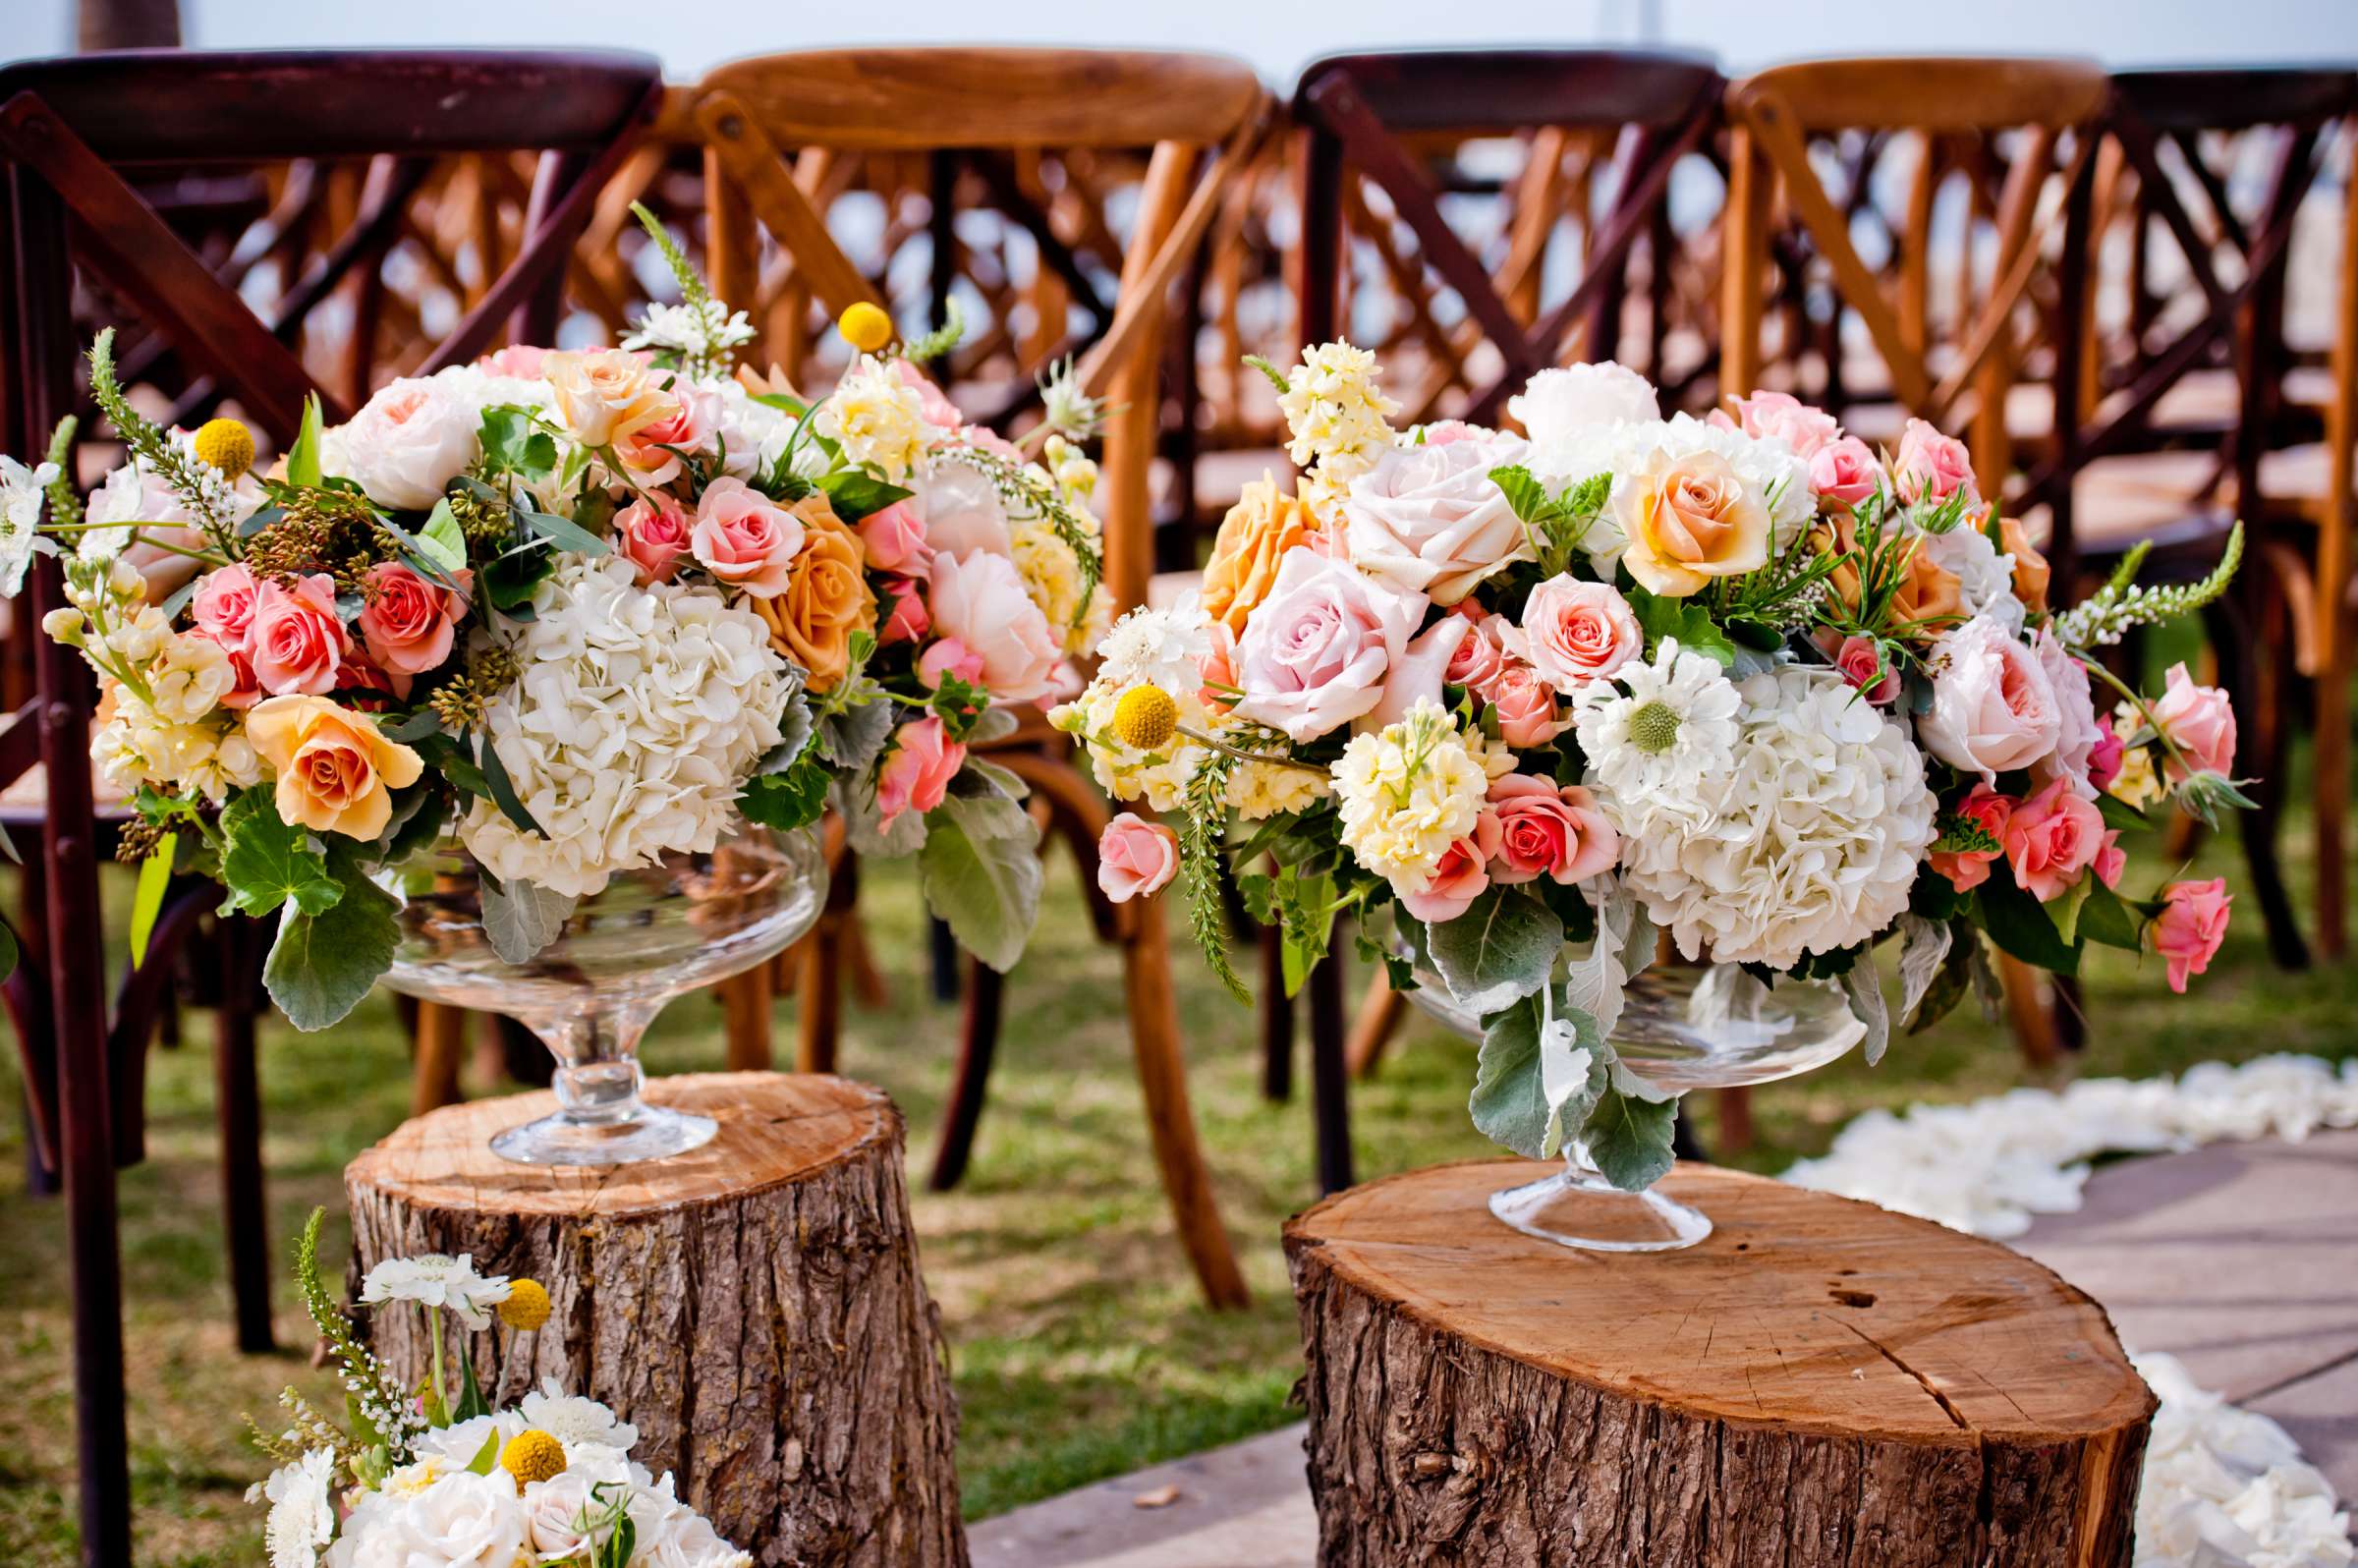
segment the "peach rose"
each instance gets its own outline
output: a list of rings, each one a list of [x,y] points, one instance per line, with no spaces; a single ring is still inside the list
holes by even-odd
[[[348,423],[328,433],[324,446],[329,472],[357,482],[370,498],[391,509],[429,510],[442,496],[447,483],[479,456],[480,412],[437,378],[401,378],[378,390]]]
[[[1900,497],[1910,502],[1928,501],[1937,503],[1961,490],[1967,497],[1969,506],[1979,505],[1979,498],[1970,453],[1962,441],[1943,433],[1920,419],[1907,420],[1893,464],[1893,477]]]
[[[1701,452],[1677,459],[1657,449],[1628,482],[1614,503],[1627,543],[1621,560],[1641,586],[1657,594],[1681,597],[1698,591],[1715,578],[1743,575],[1767,564],[1769,539],[1769,517],[1761,499],[1749,492],[1731,464],[1714,453]]]
[[[708,485],[700,499],[689,544],[695,559],[722,583],[736,587],[758,600],[775,597],[788,591],[797,557],[805,542],[805,530],[798,518],[801,505],[793,513],[738,478],[723,477]]]
[[[2003,854],[2007,824],[2017,803],[2012,798],[1996,793],[1988,783],[1977,783],[1966,797],[1950,808],[1950,812],[1975,823],[1989,833],[1996,846],[1987,851],[1932,851],[1927,863],[1960,893],[1974,889],[1988,878],[1990,864]]]
[[[2163,696],[2152,704],[2152,719],[2195,770],[2231,776],[2237,742],[2237,724],[2232,706],[2224,691],[2195,684],[2181,661],[2167,671]],[[2163,748],[2166,774],[2174,782],[2183,781],[2189,770]]]
[[[801,551],[793,557],[783,592],[754,600],[754,607],[772,628],[772,646],[809,672],[809,690],[823,694],[844,677],[849,665],[848,644],[853,632],[872,630],[876,607],[874,594],[867,583],[859,537],[836,518],[824,494],[814,493],[795,502],[790,523],[804,539]]]
[[[922,578],[931,559],[926,518],[910,497],[901,499],[869,515],[859,523],[859,532],[869,563],[877,569]]]
[[[955,557],[944,554],[935,556],[928,598],[934,629],[946,639],[952,639],[979,660],[979,683],[1003,702],[1035,702],[1052,689],[1061,657],[1061,641],[1031,598],[1016,565],[1006,556],[979,549]]]
[[[1567,729],[1570,721],[1558,719],[1555,692],[1530,664],[1511,658],[1484,694],[1497,714],[1502,740],[1515,749],[1526,750],[1544,745]]]
[[[365,577],[370,588],[356,624],[372,660],[386,671],[413,676],[432,670],[450,657],[456,622],[467,612],[471,574],[463,569],[452,576],[461,592],[430,583],[405,564],[389,561],[372,566]]]
[[[940,805],[949,784],[966,757],[966,746],[949,739],[941,716],[932,715],[900,725],[895,734],[894,743],[877,776],[878,825],[887,827],[908,810],[924,815]]]
[[[2013,810],[2001,839],[2017,884],[2045,903],[2071,889],[2106,845],[2103,815],[2094,804],[2072,791],[2067,780],[2056,778]]]
[[[1585,786],[1561,785],[1536,775],[1515,773],[1491,781],[1487,799],[1501,830],[1490,880],[1503,886],[1527,882],[1544,874],[1560,884],[1573,883],[1609,868],[1618,859],[1619,837]]]
[[[694,525],[680,502],[668,493],[658,492],[637,498],[615,515],[613,522],[618,553],[633,566],[641,586],[672,580],[680,567],[680,558],[689,552]]]
[[[697,452],[709,446],[722,417],[719,395],[682,381],[676,381],[668,393],[670,408],[637,429],[613,438],[614,455],[642,485],[657,485],[676,479],[684,470],[678,451]]]
[[[650,381],[644,356],[621,350],[608,349],[579,352],[550,352],[543,357],[542,369],[566,426],[585,446],[599,447],[624,442],[646,427],[677,415],[677,401]]]
[[[1219,528],[1201,585],[1201,604],[1207,616],[1240,637],[1252,611],[1268,595],[1285,553],[1319,533],[1316,518],[1297,498],[1282,494],[1272,477],[1246,484]]]
[[[2201,882],[2181,881],[2168,885],[2162,893],[2163,908],[2150,928],[2155,951],[2166,960],[2168,983],[2174,992],[2184,993],[2189,976],[2202,974],[2222,944],[2228,924],[2232,896],[2226,893],[2223,877]]]
[[[249,633],[249,651],[259,686],[273,695],[325,693],[333,688],[350,643],[336,609],[333,580],[323,573],[300,578],[292,590],[276,581],[263,582],[255,597]]]
[[[1492,882],[1488,868],[1499,852],[1501,826],[1498,816],[1486,810],[1477,817],[1474,834],[1457,840],[1439,857],[1430,880],[1422,891],[1396,891],[1402,907],[1413,917],[1428,924],[1445,923],[1462,916]]]
[[[415,783],[423,765],[415,750],[382,737],[371,719],[316,695],[276,696],[255,705],[246,716],[246,736],[276,777],[274,800],[279,818],[288,823],[366,841],[381,835],[391,815],[390,791]]]
[[[1611,586],[1559,575],[1538,585],[1528,596],[1522,616],[1523,654],[1543,679],[1560,693],[1572,695],[1596,680],[1608,677],[1642,652],[1643,631],[1625,598]]]
[[[258,587],[250,569],[242,563],[233,563],[213,570],[198,581],[188,606],[196,629],[224,647],[241,651],[247,646],[258,593]]]
[[[1179,859],[1177,834],[1168,826],[1149,821],[1127,811],[1112,817],[1098,839],[1097,883],[1107,898],[1115,904],[1153,894],[1169,883],[1177,871]]]
[[[1881,466],[1871,449],[1857,437],[1844,435],[1818,449],[1810,458],[1811,483],[1822,503],[1830,502],[1844,509],[1853,509],[1884,487],[1886,481]]]
[[[2019,518],[2006,517],[2000,520],[2000,551],[2012,558],[2012,586],[2015,596],[2030,610],[2041,613],[2047,609],[2051,573],[2050,565],[2032,542],[2025,526]]]

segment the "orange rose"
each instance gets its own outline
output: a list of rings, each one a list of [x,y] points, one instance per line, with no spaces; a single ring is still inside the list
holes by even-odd
[[[1658,595],[1683,596],[1696,592],[1713,579],[1750,573],[1768,563],[1770,520],[1762,499],[1750,493],[1728,461],[1712,452],[1700,452],[1677,460],[1658,450],[1631,479],[1616,507],[1627,543],[1621,559],[1638,583]]]
[[[1935,562],[1919,541],[1909,558],[1905,575],[1889,597],[1887,628],[1910,627],[1905,636],[1912,641],[1932,641],[1950,629],[1963,614],[1960,580]],[[1861,589],[1856,564],[1848,555],[1856,546],[1854,517],[1845,511],[1812,533],[1810,543],[1818,549],[1836,549],[1845,557],[1826,580],[1827,589],[1856,616],[1860,613]]]
[[[790,512],[806,531],[806,543],[792,563],[788,586],[782,594],[748,601],[772,629],[772,646],[808,670],[810,691],[828,691],[847,673],[849,637],[856,631],[873,631],[876,599],[865,577],[865,554],[857,534],[836,517],[824,495],[814,493],[794,503]]]
[[[367,715],[344,708],[323,696],[290,695],[265,699],[247,713],[245,735],[276,776],[275,803],[279,816],[287,823],[370,841],[382,833],[390,817],[390,791],[415,783],[423,768],[419,755],[409,747],[386,739]]]
[[[1250,613],[1266,596],[1275,579],[1280,559],[1294,546],[1312,541],[1318,531],[1317,521],[1299,499],[1281,494],[1272,476],[1246,485],[1220,527],[1203,580],[1200,602],[1209,618],[1241,636]]]
[[[2020,519],[2008,517],[2000,520],[2000,551],[2011,556],[2013,564],[2012,590],[2026,608],[2036,612],[2047,610],[2051,569],[2044,555],[2034,546]]]

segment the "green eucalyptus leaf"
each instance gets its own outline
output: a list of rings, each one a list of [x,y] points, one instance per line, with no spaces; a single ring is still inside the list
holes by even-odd
[[[454,574],[466,567],[467,555],[465,538],[448,499],[444,497],[436,501],[426,523],[416,536],[420,549],[447,573]]]
[[[518,828],[537,834],[544,832],[524,805],[495,747],[487,735],[482,740],[477,761],[486,790],[496,806]]]

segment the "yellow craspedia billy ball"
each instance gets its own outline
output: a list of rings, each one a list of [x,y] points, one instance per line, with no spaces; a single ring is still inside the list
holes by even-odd
[[[217,470],[227,478],[235,480],[252,467],[255,454],[255,443],[250,430],[238,420],[227,419],[214,419],[201,425],[194,436],[194,452],[198,459]]]
[[[497,1305],[498,1316],[511,1328],[524,1332],[534,1331],[544,1325],[551,1314],[551,1303],[546,1290],[534,1280],[518,1279],[511,1282],[509,1296]]]
[[[1143,751],[1153,751],[1167,744],[1175,733],[1178,714],[1175,702],[1168,694],[1153,685],[1139,685],[1124,693],[1117,702],[1112,721],[1113,732],[1126,746]]]
[[[566,1459],[561,1442],[551,1434],[537,1429],[529,1429],[512,1438],[501,1449],[498,1462],[515,1480],[520,1489],[529,1483],[548,1481],[566,1470]]]
[[[846,308],[838,320],[838,331],[860,353],[874,353],[889,343],[894,335],[893,321],[886,311],[872,303],[859,302]]]

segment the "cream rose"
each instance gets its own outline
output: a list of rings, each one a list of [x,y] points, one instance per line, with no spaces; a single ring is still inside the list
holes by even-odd
[[[389,792],[415,783],[423,768],[421,757],[409,747],[386,739],[367,715],[343,708],[325,697],[299,695],[272,698],[253,706],[246,716],[246,738],[276,776],[274,803],[283,822],[367,841],[382,833],[390,817]]]
[[[444,383],[435,379],[401,378],[380,389],[350,421],[325,439],[323,455],[328,472],[359,483],[371,500],[399,510],[429,510],[441,497],[448,482],[478,457],[479,417]]]
[[[1672,596],[1692,595],[1716,578],[1738,576],[1758,569],[1768,560],[1769,515],[1761,497],[1751,491],[1728,460],[1707,450],[1676,459],[1657,449],[1614,496],[1615,517],[1627,540],[1621,560],[1639,584],[1655,593]]]
[[[1270,594],[1253,614],[1238,646],[1237,680],[1245,695],[1233,708],[1238,716],[1274,727],[1298,742],[1312,741],[1372,710],[1379,701],[1386,681],[1428,607],[1425,595],[1391,588],[1345,563],[1298,546],[1284,557]]]
[[[973,548],[960,557],[941,552],[934,560],[928,595],[934,631],[980,660],[982,684],[997,698],[1008,702],[1036,701],[1050,691],[1061,654],[1059,640],[1030,596],[1018,568],[1007,556]]]
[[[1511,436],[1385,449],[1371,472],[1353,480],[1343,503],[1344,547],[1354,565],[1383,585],[1401,592],[1428,594],[1434,604],[1454,604],[1481,582],[1515,561],[1532,559],[1528,531],[1488,473],[1494,467],[1524,463],[1529,445]]]
[[[2055,751],[2062,723],[2058,700],[2038,656],[1997,622],[1978,616],[1941,639],[1933,649],[1934,695],[1933,707],[1918,720],[1920,738],[1933,756],[1994,786],[1997,773],[2030,767]]]
[[[644,356],[627,351],[607,349],[582,352],[552,352],[544,356],[541,369],[552,391],[560,418],[579,441],[592,447],[623,443],[651,424],[678,417],[678,401],[651,382]]]

